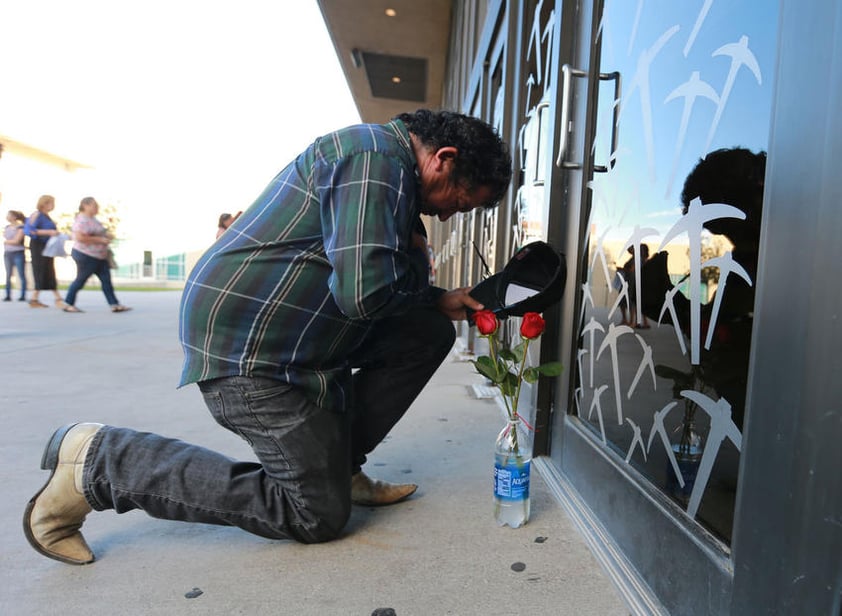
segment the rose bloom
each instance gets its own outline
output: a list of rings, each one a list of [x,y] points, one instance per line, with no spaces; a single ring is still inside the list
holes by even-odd
[[[495,333],[498,327],[498,322],[495,314],[489,310],[483,310],[473,313],[473,319],[481,335],[490,335]]]
[[[521,324],[520,332],[522,337],[526,339],[534,339],[539,337],[543,332],[545,328],[545,320],[537,312],[528,312],[524,314]]]

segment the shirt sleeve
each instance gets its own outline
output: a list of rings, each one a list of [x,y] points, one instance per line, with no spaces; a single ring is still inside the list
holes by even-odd
[[[354,319],[374,319],[396,314],[414,304],[429,300],[429,283],[425,264],[410,256],[412,231],[419,216],[415,205],[416,182],[414,172],[393,157],[375,152],[364,152],[344,157],[331,164],[325,163],[317,178],[322,220],[322,231],[326,255],[333,269],[329,279],[330,291],[340,310],[348,317]]]

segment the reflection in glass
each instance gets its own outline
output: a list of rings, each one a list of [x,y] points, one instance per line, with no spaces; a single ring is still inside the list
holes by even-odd
[[[594,154],[604,171],[593,175],[587,242],[589,248],[582,300],[574,409],[602,441],[720,539],[730,542],[744,411],[758,255],[759,234],[777,15],[750,2],[633,3],[608,0],[597,36],[601,53],[600,74],[620,73],[620,99],[615,101],[614,84],[600,84]],[[615,150],[612,128],[619,134]],[[616,105],[618,123],[612,125]]]

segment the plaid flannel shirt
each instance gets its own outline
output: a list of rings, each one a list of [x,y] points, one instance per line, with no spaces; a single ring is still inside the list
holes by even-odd
[[[350,402],[350,353],[358,347],[376,319],[398,314],[414,304],[431,301],[442,291],[429,288],[427,257],[411,247],[411,236],[420,224],[416,162],[406,127],[399,120],[383,125],[356,125],[319,138],[280,173],[254,202],[198,261],[187,279],[181,302],[179,335],[185,357],[180,385],[234,375],[267,377],[299,386],[313,402],[326,408],[343,411]]]

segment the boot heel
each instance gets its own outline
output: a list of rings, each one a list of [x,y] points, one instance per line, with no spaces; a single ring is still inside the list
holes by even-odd
[[[51,437],[46,447],[42,456],[41,465],[41,470],[55,470],[58,464],[58,457],[61,444],[67,432],[78,424],[68,424],[56,430]]]

